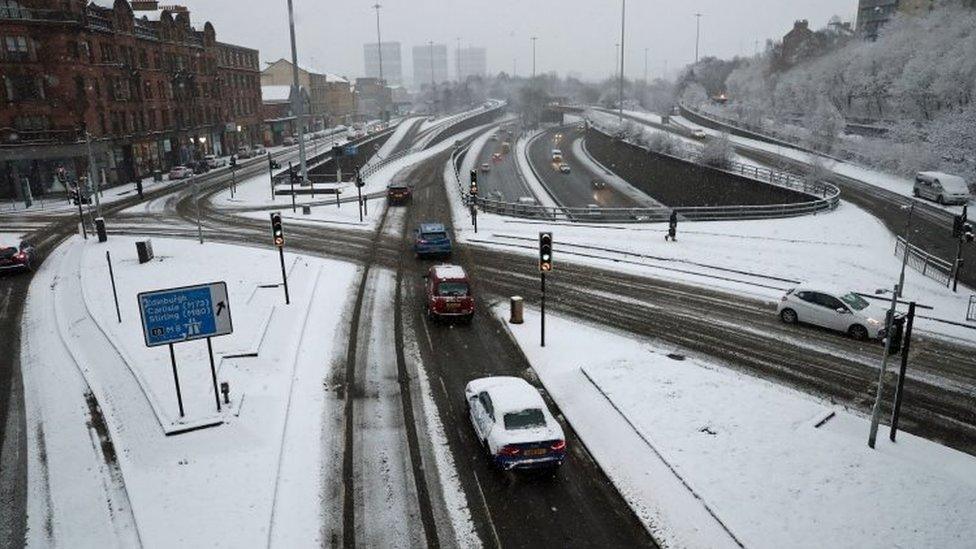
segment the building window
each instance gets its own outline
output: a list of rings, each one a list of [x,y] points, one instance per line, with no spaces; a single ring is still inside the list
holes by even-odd
[[[44,88],[42,79],[38,77],[21,75],[15,76],[6,76],[4,79],[7,98],[9,102],[16,102],[36,100],[43,100],[45,96]]]
[[[126,79],[118,78],[113,83],[113,98],[117,101],[122,101],[130,99],[130,92],[129,83]]]
[[[29,10],[21,6],[17,0],[0,0],[0,19],[30,19],[30,14]]]
[[[7,36],[4,41],[5,56],[6,60],[15,62],[20,61],[30,61],[30,56],[27,37],[21,36]]]

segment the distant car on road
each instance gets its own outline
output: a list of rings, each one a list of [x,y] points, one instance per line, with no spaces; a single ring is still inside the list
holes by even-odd
[[[919,172],[916,176],[913,192],[914,196],[935,201],[940,204],[966,204],[970,201],[971,195],[965,180],[961,177],[940,172]]]
[[[546,405],[538,391],[523,379],[516,377],[499,376],[474,379],[465,386],[465,402],[475,434],[496,467],[504,470],[560,467],[566,458],[567,447],[563,430]]]
[[[390,183],[387,187],[387,200],[392,204],[402,204],[412,200],[412,190],[409,185],[401,183]]]
[[[886,312],[882,307],[872,304],[855,292],[840,290],[833,290],[809,286],[801,286],[789,290],[780,300],[777,311],[782,321],[789,324],[802,323],[810,324],[845,333],[857,340],[884,338]]]
[[[423,223],[415,232],[414,252],[418,258],[436,256],[443,256],[450,257],[452,250],[452,243],[450,238],[444,225],[440,223]]]
[[[189,177],[193,174],[193,170],[190,167],[179,165],[172,167],[169,173],[169,180],[175,180],[184,179]]]
[[[202,159],[207,165],[210,169],[214,169],[228,165],[227,164],[227,159],[222,157],[218,157],[214,155],[207,155]]]
[[[0,272],[25,271],[32,271],[36,252],[33,246],[23,240],[17,247],[0,247]]]
[[[701,140],[701,139],[705,139],[707,137],[707,133],[703,130],[699,128],[694,128],[696,129],[692,129],[690,133],[693,138]]]
[[[189,165],[192,169],[194,174],[205,174],[211,170],[210,163],[205,160],[200,160]]]
[[[462,267],[455,265],[444,264],[431,267],[426,276],[426,290],[425,311],[428,319],[449,318],[460,318],[467,322],[471,321],[474,315],[475,303],[467,275]]]
[[[240,146],[237,150],[237,157],[240,159],[245,159],[250,158],[254,156],[254,151],[250,147],[246,146]]]
[[[283,146],[292,146],[296,144],[296,139],[292,137],[285,137],[282,142]]]
[[[264,146],[258,145],[256,145],[253,149],[253,156],[263,156],[267,154],[267,151]]]
[[[559,165],[559,169],[560,173],[567,174],[571,173],[571,170],[570,165],[564,162]]]
[[[492,156],[492,161],[496,162],[501,162],[502,160],[502,156],[501,154],[496,152]]]
[[[484,173],[490,172],[491,168],[490,164],[488,163],[482,163],[480,166],[480,171]]]
[[[592,179],[591,182],[591,187],[595,190],[601,190],[605,188],[606,188],[606,184],[603,180],[599,179]]]

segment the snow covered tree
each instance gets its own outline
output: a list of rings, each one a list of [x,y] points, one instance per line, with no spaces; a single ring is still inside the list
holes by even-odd
[[[708,139],[702,150],[701,158],[701,162],[706,165],[719,168],[724,168],[728,166],[733,158],[734,150],[728,134],[724,134],[717,138],[712,138]]]

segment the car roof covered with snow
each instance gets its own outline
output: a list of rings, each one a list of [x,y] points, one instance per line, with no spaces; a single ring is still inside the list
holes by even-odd
[[[496,414],[502,414],[530,409],[540,409],[549,412],[539,392],[530,384],[522,378],[510,376],[496,376],[476,379],[468,383],[468,389],[470,393],[479,393],[483,391],[487,392],[491,399]]]
[[[928,171],[926,172],[919,172],[917,176],[928,178],[939,181],[943,188],[960,192],[969,192],[966,182],[962,177],[937,171]]]
[[[441,280],[462,280],[467,279],[466,273],[461,266],[448,264],[441,264],[443,265],[438,265],[432,268],[434,278]]]

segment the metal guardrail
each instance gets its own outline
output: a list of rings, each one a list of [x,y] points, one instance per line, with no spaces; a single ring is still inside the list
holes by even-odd
[[[947,287],[950,285],[952,277],[952,263],[937,257],[913,245],[908,244],[909,252],[907,265],[927,277],[934,280]],[[905,239],[899,236],[896,241],[895,252],[896,257],[903,258],[904,256],[906,245]]]
[[[970,298],[967,315],[967,321],[972,321],[976,322],[976,295],[972,295]]]

